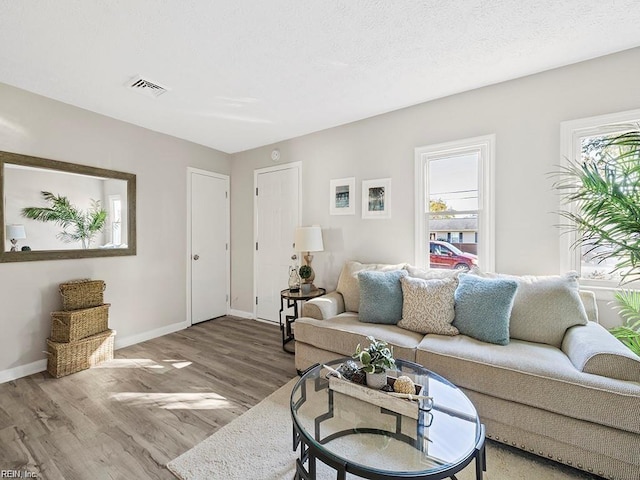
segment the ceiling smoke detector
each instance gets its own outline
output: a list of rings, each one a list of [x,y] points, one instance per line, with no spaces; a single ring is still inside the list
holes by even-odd
[[[171,89],[160,85],[158,83],[152,82],[140,76],[137,76],[131,80],[126,83],[125,86],[132,90],[150,97],[158,97]]]

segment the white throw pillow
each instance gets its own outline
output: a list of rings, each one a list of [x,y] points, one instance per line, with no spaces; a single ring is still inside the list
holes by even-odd
[[[419,278],[425,280],[435,279],[452,278],[457,278],[461,271],[452,269],[439,269],[435,268],[429,269],[425,269],[409,265],[405,267],[410,277]]]
[[[457,278],[448,278],[427,280],[409,277],[402,277],[401,281],[403,298],[402,319],[398,322],[398,326],[405,329],[424,334],[458,335],[458,328],[451,325],[455,317],[455,308],[454,294],[458,284]]]
[[[566,331],[571,327],[577,325],[587,325],[587,315],[579,294],[578,273],[570,272],[564,275],[544,276],[517,276],[498,274],[482,274],[486,276],[514,279],[519,283],[510,318],[510,338],[551,345],[560,348]]]

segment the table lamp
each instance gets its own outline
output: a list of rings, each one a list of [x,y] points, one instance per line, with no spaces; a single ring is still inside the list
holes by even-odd
[[[296,251],[303,252],[303,256],[305,263],[311,270],[311,274],[304,279],[304,283],[309,284],[313,289],[313,281],[315,277],[315,273],[312,268],[311,265],[313,257],[310,252],[324,251],[323,244],[321,227],[317,225],[307,227],[297,227],[295,231],[294,240],[294,244]]]
[[[6,225],[6,238],[10,240],[12,246],[10,251],[13,252],[18,251],[17,246],[17,241],[21,239],[26,239],[26,232],[24,226],[16,224]]]

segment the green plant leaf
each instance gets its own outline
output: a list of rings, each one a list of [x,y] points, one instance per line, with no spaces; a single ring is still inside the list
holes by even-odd
[[[636,331],[624,326],[619,326],[621,327],[616,327],[609,330],[613,335],[625,345],[633,352],[640,357],[640,332]]]
[[[366,351],[362,351],[360,355],[360,361],[364,364],[362,365],[367,365],[371,364],[371,355]]]
[[[621,316],[625,321],[625,326],[636,331],[640,331],[640,291],[627,289],[628,290],[619,290],[615,292],[614,297],[617,304],[614,308],[616,308]]]

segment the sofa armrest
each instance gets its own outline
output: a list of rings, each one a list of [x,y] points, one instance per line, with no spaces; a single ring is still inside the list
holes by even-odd
[[[586,314],[589,321],[598,322],[598,313],[595,293],[591,291],[579,290],[579,295],[585,309]]]
[[[569,358],[575,367],[581,372],[599,375],[620,380],[632,381],[640,383],[640,358],[631,351],[599,324],[589,321],[587,325],[578,325],[567,330],[562,343],[562,350]]]
[[[324,320],[345,312],[343,296],[339,293],[335,291],[310,300],[304,303],[302,310],[302,316],[309,317],[320,320]]]

